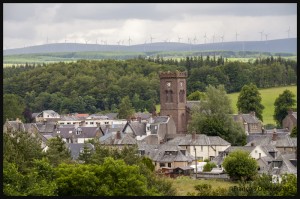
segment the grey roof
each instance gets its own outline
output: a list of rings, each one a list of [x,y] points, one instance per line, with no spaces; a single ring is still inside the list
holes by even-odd
[[[113,119],[117,119],[117,117],[118,113],[106,113],[108,114],[104,114],[108,117],[108,119],[112,120]]]
[[[46,122],[48,123],[43,124],[45,123],[36,123],[36,127],[37,127],[39,132],[42,133],[50,133],[54,132],[54,130],[56,126],[56,122]]]
[[[85,143],[68,143],[66,144],[68,149],[70,150],[72,159],[76,160],[77,159],[78,159],[80,153],[80,149],[81,151],[84,147]],[[92,150],[94,150],[94,146],[90,143],[86,143],[87,147],[88,147]]]
[[[182,150],[186,150],[179,146],[166,144],[162,144],[157,147],[157,150],[153,150],[155,151],[149,156],[153,161],[160,162],[175,162],[173,161],[180,162],[192,162],[194,159],[195,158],[186,151],[186,156],[180,151]]]
[[[58,135],[62,137],[63,138],[72,138],[74,133],[76,132],[75,127],[59,127],[59,129],[56,129],[53,134],[53,136],[57,136]],[[61,133],[56,132],[58,131]],[[68,132],[72,131],[71,132],[71,133]]]
[[[276,141],[274,141],[272,140],[272,136],[262,136],[253,140],[252,141],[247,143],[246,146],[251,146],[252,142],[255,146],[260,145],[269,145],[269,144],[273,145],[277,147],[297,147],[297,138],[292,138],[288,135],[283,135],[285,136],[277,136]]]
[[[52,110],[44,110],[43,112],[48,114],[52,116],[55,116],[60,115],[58,113]]]
[[[42,112],[38,113],[32,113],[32,118],[34,118]]]
[[[62,121],[81,121],[81,120],[74,116],[63,116],[59,119]]]
[[[91,119],[99,119],[106,120],[110,118],[106,115],[98,114],[92,114],[90,115],[86,118]]]
[[[14,132],[15,131],[25,131],[25,128],[23,123],[22,122],[14,121],[7,121],[7,122]]]
[[[137,122],[127,122],[125,126],[124,125],[123,133],[125,130],[125,128],[131,128],[135,136],[139,136],[146,135],[146,123],[142,122],[143,123]]]
[[[169,119],[169,117],[167,116],[158,116],[154,118],[154,122],[152,123],[167,123]]]
[[[226,149],[225,150],[226,153],[229,153],[237,150],[241,150],[246,151],[250,153],[254,150],[255,146],[231,146]]]
[[[186,135],[175,137],[174,139],[167,141],[170,143],[175,143],[179,145],[188,145],[205,146],[209,146],[207,145],[216,146],[224,146],[231,145],[230,143],[218,136],[208,136],[204,134],[197,134],[195,135],[195,139],[194,141],[191,134],[186,134]]]
[[[200,106],[200,101],[186,101],[186,107],[189,107],[187,108],[192,109],[192,107],[196,106]]]
[[[77,138],[95,138],[97,133],[97,131],[101,130],[97,127],[78,127],[76,130],[76,131],[80,129],[81,129],[81,132],[78,136],[77,134]]]
[[[273,135],[273,131],[275,130],[265,130],[265,133],[250,133],[249,136],[248,134],[246,139],[247,143],[248,143],[256,139],[264,139],[266,137],[272,137]],[[280,137],[285,136],[289,134],[289,132],[284,130],[285,129],[277,129],[277,137]]]
[[[260,123],[260,121],[257,117],[250,114],[234,114],[232,115],[235,122],[236,121],[237,121],[239,117],[240,116],[241,116],[243,120],[247,123]]]
[[[121,138],[122,139],[117,139],[116,136],[117,136],[116,133],[108,133],[103,136],[99,139],[100,143],[107,145],[133,145],[137,144],[137,142],[131,135],[120,132]]]
[[[287,154],[280,154],[278,158],[272,161],[280,161],[281,163],[280,167],[279,168],[275,168],[273,167],[273,163],[269,164],[269,166],[268,170],[269,174],[279,175],[287,173],[293,174],[297,174],[297,169],[290,161],[291,159],[295,159],[295,155],[294,153],[291,153]]]
[[[150,118],[151,116],[152,118],[152,114],[151,113],[147,113],[137,112],[136,114],[135,112],[135,117],[138,118],[139,116],[142,120],[146,120]]]

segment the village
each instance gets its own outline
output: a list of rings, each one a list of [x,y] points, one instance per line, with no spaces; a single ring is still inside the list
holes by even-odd
[[[160,72],[160,100],[161,108],[159,114],[143,113],[139,112],[134,114],[131,118],[121,119],[117,119],[117,113],[97,114],[74,113],[65,115],[60,115],[54,110],[45,110],[39,113],[32,113],[33,123],[22,123],[18,118],[14,121],[6,121],[3,128],[4,132],[12,132],[17,131],[26,132],[35,137],[39,137],[42,141],[41,146],[44,152],[48,150],[47,141],[50,139],[58,136],[64,140],[67,147],[71,153],[72,159],[76,161],[86,145],[92,150],[94,150],[93,144],[87,142],[90,140],[96,140],[106,146],[122,149],[125,146],[138,146],[139,156],[145,156],[151,159],[157,173],[167,176],[174,177],[182,175],[206,179],[213,178],[230,179],[224,170],[222,164],[226,156],[237,149],[249,152],[250,156],[257,161],[259,166],[258,171],[259,174],[269,174],[275,177],[279,177],[285,173],[297,175],[297,137],[290,137],[291,129],[297,125],[297,112],[290,111],[283,121],[283,129],[264,129],[263,124],[255,115],[255,112],[234,114],[232,116],[235,122],[242,124],[247,138],[247,144],[243,146],[235,146],[218,136],[208,136],[204,134],[192,133],[187,133],[187,126],[190,119],[191,110],[193,106],[200,106],[200,101],[187,101],[186,96],[186,81],[187,73],[178,71],[174,72]],[[208,162],[214,163],[217,166],[210,171],[203,171],[203,167]]]

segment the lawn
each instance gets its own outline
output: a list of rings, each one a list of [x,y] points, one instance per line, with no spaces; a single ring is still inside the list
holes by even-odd
[[[188,177],[177,177],[179,178],[171,179],[171,180],[173,184],[174,188],[176,188],[178,197],[179,196],[187,196],[187,194],[188,192],[193,193],[191,192],[196,192],[194,188],[195,185],[202,184],[206,183],[211,185],[213,189],[219,187],[228,189],[231,186],[238,186],[238,183],[234,182],[221,180],[215,179],[211,179],[207,180],[203,179],[192,179]]]
[[[277,97],[281,94],[282,94],[285,89],[287,89],[294,93],[296,96],[295,100],[296,99],[297,101],[297,86],[295,85],[296,86],[291,86],[279,87],[263,89],[259,89],[262,99],[262,103],[265,107],[265,109],[263,111],[263,123],[264,125],[269,124],[275,124],[275,121],[273,120],[274,108],[274,103]],[[228,95],[231,100],[233,109],[235,114],[239,113],[238,112],[236,104],[237,104],[238,97],[239,93],[230,93],[232,94],[228,94]],[[296,109],[297,105],[297,103],[295,107]]]

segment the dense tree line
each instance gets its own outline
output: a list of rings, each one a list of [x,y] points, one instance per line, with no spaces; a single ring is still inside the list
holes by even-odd
[[[62,62],[50,64],[36,65],[31,65],[27,64],[23,66],[8,67],[4,68],[3,90],[4,94],[15,94],[23,99],[28,112],[39,112],[46,109],[53,109],[59,113],[82,112],[92,113],[104,111],[110,111],[117,112],[122,99],[127,95],[135,111],[147,111],[152,112],[154,105],[159,104],[159,71],[173,71],[177,70],[181,71],[188,70],[187,89],[187,96],[196,91],[204,92],[207,85],[215,86],[223,84],[227,93],[235,92],[239,92],[244,85],[251,83],[255,84],[258,88],[262,88],[295,84],[297,81],[297,62],[280,58],[267,58],[261,59],[252,63],[236,62],[229,62],[222,56],[217,57],[213,55],[187,57],[184,59],[164,59],[158,55],[156,58],[147,58],[139,57],[134,59],[122,60],[108,60],[96,61],[80,60],[76,62],[66,63]]]
[[[101,145],[99,142],[94,142],[95,150],[89,153],[89,157],[81,155],[81,159],[86,159],[82,162],[73,160],[63,140],[58,137],[49,139],[47,144],[48,148],[47,152],[42,150],[39,138],[23,132],[9,132],[3,134],[3,194],[6,196],[103,196],[171,196],[176,194],[176,190],[172,186],[170,180],[156,175],[153,170],[154,166],[149,158],[138,155],[137,145],[133,147],[129,146],[121,150]]]

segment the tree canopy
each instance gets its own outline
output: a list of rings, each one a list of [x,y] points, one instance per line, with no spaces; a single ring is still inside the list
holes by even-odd
[[[240,180],[245,181],[253,179],[256,176],[258,168],[258,165],[255,159],[252,158],[249,154],[249,152],[240,150],[236,150],[232,152],[224,159],[224,160],[222,165],[230,177],[231,178],[235,180]]]
[[[252,111],[254,111],[257,118],[258,118],[262,121],[263,121],[263,117],[262,114],[264,107],[261,103],[262,98],[261,97],[257,87],[252,83],[248,84],[250,85],[244,85],[242,88],[242,89],[239,94],[237,104],[238,111],[242,113],[249,113]]]
[[[277,97],[274,103],[275,108],[274,113],[274,119],[276,122],[278,126],[282,126],[282,120],[288,115],[288,111],[293,108],[293,107],[296,103],[295,96],[290,90],[286,90]]]
[[[225,91],[224,86],[220,85],[216,87],[210,85],[207,88],[206,96],[206,100],[201,101],[199,106],[193,107],[192,112],[191,120],[188,125],[188,130],[191,134],[194,131],[198,133],[205,134],[211,136],[219,136],[229,142],[233,145],[244,145],[246,142],[246,136],[242,127],[239,123],[235,122],[230,114],[232,113],[231,103]]]

